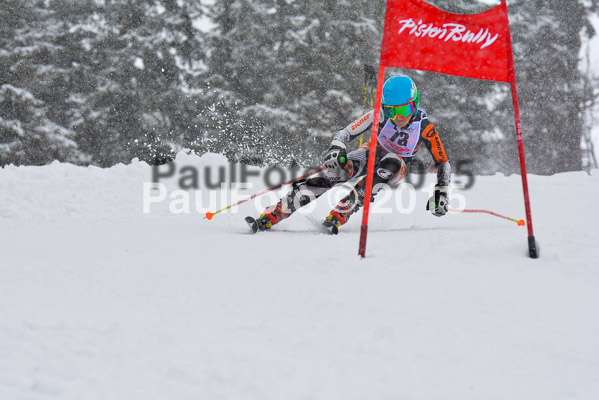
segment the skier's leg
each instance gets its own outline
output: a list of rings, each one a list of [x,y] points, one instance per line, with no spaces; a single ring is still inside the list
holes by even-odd
[[[351,215],[360,209],[364,203],[366,180],[366,168],[364,167],[359,171],[363,177],[356,185],[348,195],[344,197],[330,213],[323,223],[324,232],[335,234],[338,232],[338,227],[346,223]],[[371,198],[371,202],[374,197],[389,181],[396,173],[405,168],[404,162],[398,155],[391,153],[381,153],[377,152],[377,160],[375,160],[375,170],[373,180],[373,189]]]
[[[277,204],[267,207],[256,221],[258,225],[258,230],[266,230],[277,224],[288,217],[298,209],[308,204],[319,197],[332,187],[331,181],[326,177],[314,177],[294,183],[291,191],[281,198]]]
[[[330,213],[323,222],[324,232],[336,235],[338,226],[345,224],[351,214],[359,209],[363,202],[369,150],[367,146],[363,146],[354,151],[348,153],[348,164],[350,168],[348,171],[350,178],[363,177],[354,186],[349,194],[342,199]]]
[[[352,189],[350,193],[343,198],[339,202],[326,218],[322,224],[323,232],[331,234],[338,234],[338,227],[345,224],[349,219],[349,218],[354,212],[358,211],[363,204],[364,196],[364,190],[366,177],[363,177]]]

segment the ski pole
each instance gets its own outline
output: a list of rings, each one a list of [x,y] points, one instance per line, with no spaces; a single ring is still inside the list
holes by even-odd
[[[306,178],[315,174],[327,168],[323,166],[319,168],[308,173],[304,175],[287,181],[270,188],[265,189],[257,193],[252,195],[246,199],[240,201],[234,204],[228,206],[213,213],[207,211],[204,219],[212,220],[213,216],[221,212],[241,204],[257,197],[268,192],[278,189],[285,185],[291,184]]]
[[[367,73],[368,73],[366,64],[364,65],[365,79],[364,83],[363,100],[362,114],[363,116],[366,112],[367,96],[368,82],[368,78]],[[363,143],[363,132],[360,136],[359,141],[359,147],[361,147]]]
[[[375,72],[374,67],[364,63],[364,75],[365,73],[363,100],[363,104],[362,115],[366,114],[367,100],[367,90],[369,85],[371,86],[370,101],[370,105],[372,109],[374,106],[374,87],[376,83]],[[359,147],[363,146],[363,133],[361,133],[359,141]]]
[[[525,220],[521,219],[519,220],[504,216],[491,211],[479,209],[463,209],[461,210],[450,208],[449,209],[450,212],[465,213],[484,213],[488,214],[515,222],[520,226],[525,226]]]

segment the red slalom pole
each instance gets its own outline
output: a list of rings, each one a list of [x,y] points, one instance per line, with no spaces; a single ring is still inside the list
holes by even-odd
[[[268,192],[278,189],[285,185],[291,184],[300,180],[304,179],[317,173],[325,169],[327,167],[323,166],[309,173],[299,177],[292,179],[270,188],[265,189],[249,197],[234,204],[228,206],[213,213],[207,212],[204,218],[210,220],[217,214],[221,212],[241,204],[257,197]]]
[[[368,229],[368,222],[370,206],[370,202],[372,195],[372,189],[375,160],[376,148],[378,141],[379,120],[382,100],[382,89],[384,82],[385,66],[381,65],[379,66],[376,96],[374,108],[374,115],[371,133],[369,156],[367,167],[367,174],[362,223],[360,232],[359,251],[360,258],[365,258],[365,253]]]
[[[506,20],[508,21],[507,30],[507,47],[506,51],[508,60],[509,74],[513,104],[516,129],[516,135],[519,157],[526,216],[528,232],[528,238],[529,254],[530,258],[538,258],[539,254],[536,243],[533,230],[531,208],[525,159],[525,152],[523,142],[518,98],[517,91],[515,69],[511,38],[511,32],[509,26],[509,17],[506,0],[502,0],[502,6],[504,7]]]
[[[450,213],[451,212],[460,213],[484,213],[501,218],[509,220],[515,222],[520,226],[525,226],[526,224],[525,220],[521,219],[519,220],[504,216],[488,210],[476,209],[457,209],[449,208]]]

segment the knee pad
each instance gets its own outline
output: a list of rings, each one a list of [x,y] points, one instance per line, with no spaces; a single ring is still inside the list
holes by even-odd
[[[407,172],[407,168],[405,163],[403,159],[395,154],[390,153],[381,159],[379,164],[381,168],[390,172],[392,176],[386,181],[393,185],[397,184],[403,179]]]
[[[388,153],[383,157],[379,163],[380,167],[388,170],[394,174],[399,171],[404,161],[396,154],[392,153]]]

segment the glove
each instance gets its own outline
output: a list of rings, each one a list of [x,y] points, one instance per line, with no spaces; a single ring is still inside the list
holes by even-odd
[[[328,171],[334,174],[339,174],[347,162],[346,144],[338,140],[333,140],[330,148],[326,154],[324,158],[324,165],[327,167]]]
[[[434,216],[440,217],[446,214],[448,210],[448,199],[447,194],[448,190],[448,186],[442,186],[436,185],[434,190],[434,194],[428,201],[426,206],[426,210],[431,212]]]

